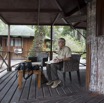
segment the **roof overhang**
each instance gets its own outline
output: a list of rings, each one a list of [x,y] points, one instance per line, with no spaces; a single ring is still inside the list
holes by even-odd
[[[43,25],[69,25],[74,23],[75,24],[81,22],[79,23],[85,22],[86,20],[86,15],[87,13],[85,0],[14,0],[0,0],[0,18],[6,23],[10,25]],[[84,26],[84,24],[82,25],[80,24],[78,27],[86,28],[86,23]],[[67,20],[67,24],[66,22]],[[77,27],[76,25],[75,27]]]

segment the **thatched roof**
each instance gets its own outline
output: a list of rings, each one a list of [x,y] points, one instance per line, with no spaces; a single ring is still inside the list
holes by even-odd
[[[35,31],[34,33],[34,29],[29,28],[31,27],[25,26],[11,26],[10,33],[11,36],[16,37],[34,37]],[[8,34],[8,29],[5,29],[4,31],[0,33],[0,36],[7,36]]]

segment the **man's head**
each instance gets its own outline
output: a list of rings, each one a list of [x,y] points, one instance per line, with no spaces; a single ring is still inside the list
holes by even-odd
[[[59,38],[58,43],[59,48],[63,48],[65,45],[65,39],[63,38]]]

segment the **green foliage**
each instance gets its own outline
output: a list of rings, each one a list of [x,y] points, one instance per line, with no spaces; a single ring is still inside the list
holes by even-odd
[[[53,49],[54,51],[57,47],[57,41],[59,37],[60,39],[60,37],[65,39],[66,41],[66,46],[70,47],[73,52],[83,52],[85,48],[85,46],[79,41],[69,35],[63,36],[65,35],[56,35],[56,37],[54,38],[56,38],[53,44]]]
[[[54,38],[53,45],[53,49],[54,51],[57,47],[57,42],[55,42],[59,39],[57,38],[63,37],[61,38],[65,38],[66,42],[66,45],[70,47],[72,51],[77,52],[84,52],[86,47],[85,46],[85,39],[83,38],[84,37],[79,34],[80,31],[81,32],[83,36],[84,35],[85,37],[86,33],[84,30],[78,30],[79,32],[77,32],[77,31],[72,29],[68,26],[55,26],[54,29]]]
[[[3,21],[0,20],[0,32],[2,32],[5,28],[6,30],[7,26],[4,22],[3,24]]]
[[[82,54],[84,55],[80,56],[84,59],[86,59],[86,54]]]
[[[57,47],[57,42],[56,42],[58,38],[62,37],[65,38],[66,42],[66,45],[70,47],[72,51],[81,52],[85,51],[86,46],[85,48],[86,43],[85,45],[85,40],[77,31],[70,28],[70,26],[54,26],[53,33],[53,49],[54,51]],[[50,26],[39,26],[39,29],[38,26],[29,26],[33,29],[35,29],[35,34],[32,46],[30,48],[29,56],[33,56],[35,55],[34,51],[35,52],[36,43],[38,42],[37,39],[39,36],[41,32],[42,34],[42,39],[41,39],[43,43],[43,40],[45,37],[46,36],[50,38]],[[7,25],[5,24],[0,20],[0,32],[4,30],[6,27],[7,29]],[[84,30],[79,30],[85,37],[86,35],[86,31]],[[42,45],[41,48],[38,50],[42,50]]]

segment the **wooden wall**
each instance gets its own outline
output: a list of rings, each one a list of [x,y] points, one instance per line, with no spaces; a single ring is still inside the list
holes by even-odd
[[[12,46],[10,48],[11,52],[12,56],[11,54],[12,59],[24,59],[26,56],[27,58],[28,52],[29,51],[31,46],[33,42],[33,37],[29,38],[22,38],[23,46],[22,46],[18,48],[22,48],[23,52],[22,54],[18,55],[17,56],[14,52],[14,48],[16,47]],[[7,37],[3,38],[5,37],[2,37],[2,45],[3,51],[8,51],[7,44]],[[4,56],[6,52],[4,52],[3,55]]]

